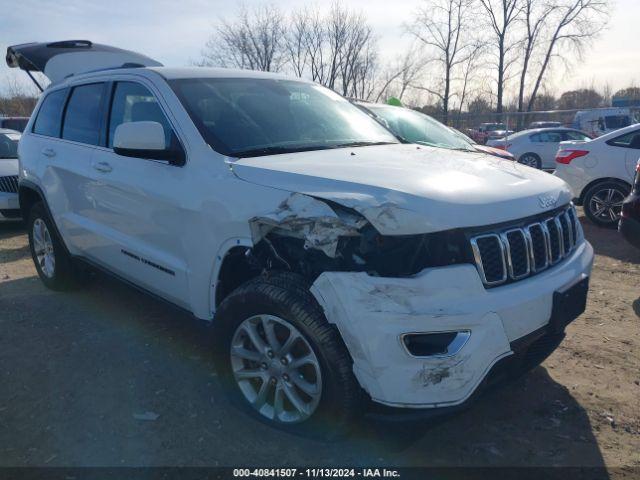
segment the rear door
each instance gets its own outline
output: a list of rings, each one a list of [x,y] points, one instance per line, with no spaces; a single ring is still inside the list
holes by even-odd
[[[110,84],[111,105],[105,130],[106,142],[96,150],[91,165],[92,180],[86,190],[87,202],[93,206],[88,214],[95,226],[95,246],[88,253],[92,259],[125,278],[180,305],[188,306],[186,253],[184,246],[183,228],[191,219],[189,211],[184,208],[180,193],[186,194],[191,190],[187,178],[187,166],[181,167],[162,161],[121,156],[113,152],[113,137],[118,124],[134,121],[152,121],[160,123],[164,127],[167,143],[180,144],[177,135],[151,84],[122,80]]]
[[[83,193],[88,179],[87,175],[95,148],[99,142],[104,108],[104,92],[105,84],[100,82],[83,85],[77,85],[69,88],[54,90],[47,94],[42,103],[34,122],[32,130],[26,134],[31,138],[23,145],[26,150],[20,155],[38,158],[38,162],[29,162],[28,167],[39,170],[35,175],[44,191],[49,208],[68,248],[75,254],[81,254],[87,240],[88,227],[85,216],[87,208]]]
[[[7,48],[6,61],[8,66],[12,68],[19,68],[25,71],[31,76],[31,72],[41,72],[53,83],[57,82],[70,76],[96,70],[126,66],[163,66],[160,62],[138,53],[106,45],[96,44],[87,40],[69,40],[60,42],[38,43],[30,43],[11,46]]]
[[[621,172],[619,174],[621,178],[626,178],[631,184],[635,174],[635,170],[637,163],[640,158],[640,130],[634,130],[618,137],[612,139],[607,142],[607,144],[615,149],[617,153],[621,153],[624,157],[624,169],[620,168]]]

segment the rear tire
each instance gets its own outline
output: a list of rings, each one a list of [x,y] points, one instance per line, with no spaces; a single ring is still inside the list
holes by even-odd
[[[623,200],[629,195],[631,188],[622,182],[611,180],[603,181],[592,186],[584,193],[583,206],[585,214],[592,222],[601,227],[616,228],[619,221]]]
[[[518,163],[537,169],[541,169],[542,166],[540,157],[537,154],[529,152],[522,155],[517,159]]]
[[[38,274],[45,286],[53,290],[60,291],[73,289],[78,285],[76,272],[70,256],[58,235],[53,223],[42,202],[37,202],[32,206],[27,223],[30,251]]]
[[[233,403],[261,421],[279,429],[325,439],[330,439],[345,435],[361,411],[362,391],[352,371],[352,360],[337,330],[328,323],[321,308],[308,290],[306,281],[299,276],[288,272],[255,278],[233,291],[221,304],[216,314],[214,326],[214,344],[219,376]],[[287,350],[290,338],[296,338],[295,343]]]

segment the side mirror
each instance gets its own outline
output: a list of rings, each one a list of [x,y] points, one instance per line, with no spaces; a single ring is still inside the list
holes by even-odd
[[[118,125],[114,134],[113,149],[116,154],[131,157],[149,159],[166,160],[175,165],[184,165],[184,152],[180,149],[170,148],[166,148],[166,140],[164,128],[160,123],[152,121],[139,121],[125,123]]]

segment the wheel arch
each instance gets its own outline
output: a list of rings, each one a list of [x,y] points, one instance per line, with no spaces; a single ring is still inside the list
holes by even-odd
[[[250,238],[232,238],[225,241],[219,249],[214,262],[210,285],[210,310],[213,315],[220,304],[229,293],[242,284],[254,277],[260,273],[250,268],[250,263],[246,257],[246,253],[254,246]]]
[[[36,184],[28,180],[23,179],[19,181],[19,187],[18,191],[19,203],[22,217],[25,222],[28,222],[29,218],[29,213],[34,204],[38,202],[42,203],[53,227],[55,235],[60,239],[60,243],[67,253],[70,253],[64,238],[60,233],[48,204],[46,197],[42,189]]]
[[[578,205],[583,205],[584,201],[585,194],[594,186],[600,183],[609,182],[613,182],[617,183],[622,184],[629,188],[632,188],[632,185],[628,182],[622,179],[615,177],[600,177],[588,183],[582,190],[578,199],[579,202]]]

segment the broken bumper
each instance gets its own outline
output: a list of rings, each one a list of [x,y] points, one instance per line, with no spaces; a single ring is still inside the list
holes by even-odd
[[[593,248],[585,241],[562,263],[530,278],[493,289],[485,289],[474,266],[465,264],[429,269],[412,278],[384,278],[368,276],[364,273],[324,272],[313,285],[311,291],[322,306],[329,321],[337,326],[354,361],[354,372],[358,380],[374,401],[389,406],[415,408],[451,407],[462,404],[471,396],[498,362],[514,355],[514,347],[536,332],[545,332],[551,317],[555,292],[562,291],[582,280],[590,274],[593,260]],[[412,356],[400,339],[408,333],[461,332],[471,332],[466,342],[454,355]]]

